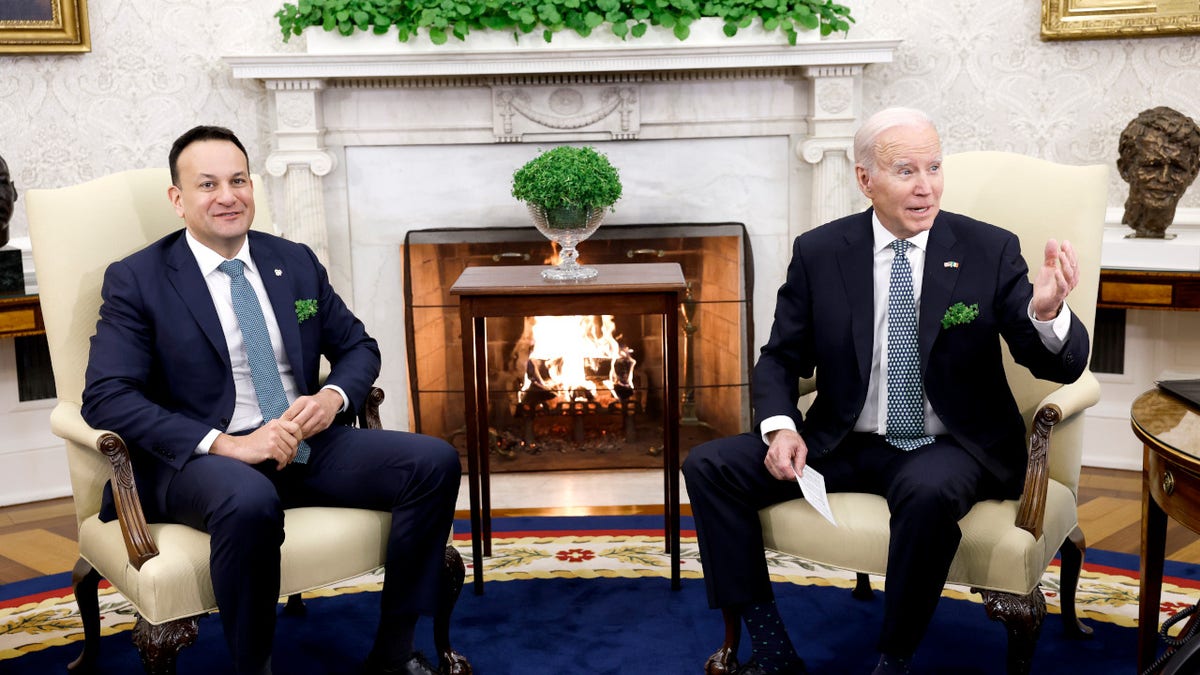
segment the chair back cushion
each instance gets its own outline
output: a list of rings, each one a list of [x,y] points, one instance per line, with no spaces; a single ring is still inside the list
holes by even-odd
[[[184,226],[167,197],[171,179],[167,168],[147,168],[116,173],[77,185],[55,189],[31,189],[25,194],[26,210],[41,304],[59,403],[80,406],[90,345],[98,317],[103,274],[108,265]],[[76,510],[81,519],[99,510],[102,486],[109,478],[106,460],[94,451],[76,452],[68,442],[68,462],[71,468]],[[272,232],[269,202],[261,179],[254,175],[256,212],[255,228]]]
[[[1080,281],[1066,302],[1092,336],[1099,283],[1100,257],[1107,204],[1108,169],[1106,165],[1072,166],[1007,152],[977,151],[945,156],[943,166],[945,182],[942,208],[1003,227],[1018,236],[1033,279],[1043,263],[1045,242],[1050,238],[1070,241],[1078,256]],[[1076,492],[1082,456],[1082,415],[1054,430],[1050,460],[1050,475]],[[1034,378],[1025,368],[1014,363],[1006,347],[1003,354],[1009,383],[1028,428],[1042,399],[1062,385]]]

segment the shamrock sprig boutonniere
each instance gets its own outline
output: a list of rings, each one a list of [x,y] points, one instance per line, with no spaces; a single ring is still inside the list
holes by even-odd
[[[973,321],[979,315],[978,302],[968,306],[961,302],[958,302],[948,308],[940,322],[944,330],[954,326],[967,324]]]
[[[295,301],[295,310],[299,324],[317,315],[318,311],[317,299],[303,299]]]

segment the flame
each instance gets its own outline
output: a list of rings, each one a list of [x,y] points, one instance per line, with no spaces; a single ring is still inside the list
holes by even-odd
[[[615,398],[619,398],[618,389],[625,387],[632,392],[633,359],[631,350],[619,344],[612,315],[591,315],[587,316],[548,316],[526,317],[525,331],[532,344],[521,389],[523,402],[527,398],[524,394],[535,388],[562,401],[595,400],[601,392],[597,383]]]

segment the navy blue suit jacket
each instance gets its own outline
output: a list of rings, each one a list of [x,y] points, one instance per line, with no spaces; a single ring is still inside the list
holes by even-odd
[[[210,429],[226,430],[234,413],[235,395],[227,344],[209,290],[181,229],[109,266],[105,272],[99,321],[92,339],[82,406],[83,417],[92,427],[117,432],[129,446],[143,506],[162,508],[171,478],[193,455],[193,451]],[[310,395],[319,390],[319,359],[324,354],[333,368],[325,383],[337,385],[346,393],[352,407],[363,403],[381,367],[378,345],[330,286],[325,269],[307,246],[251,230],[248,235],[252,257],[265,285],[300,395]],[[317,300],[317,315],[299,322],[296,300]],[[162,512],[149,507],[148,518]]]
[[[1024,423],[1004,375],[1000,337],[1007,343],[1015,360],[1039,378],[1064,383],[1075,381],[1085,369],[1089,348],[1088,332],[1073,314],[1065,347],[1056,355],[1045,348],[1027,315],[1032,289],[1017,237],[1004,229],[942,210],[930,230],[922,280],[918,333],[920,358],[926,397],[950,434],[1010,490],[1018,490],[1023,482],[1026,460]],[[872,211],[868,210],[827,224],[797,237],[784,285],[779,290],[772,331],[754,370],[752,380],[756,427],[775,414],[792,416],[813,457],[831,453],[851,430],[865,403],[874,340],[873,319],[874,305]],[[942,329],[941,320],[946,310],[957,302],[979,305],[979,316],[969,323]],[[812,377],[816,371],[817,395],[805,419],[796,409],[799,377]]]

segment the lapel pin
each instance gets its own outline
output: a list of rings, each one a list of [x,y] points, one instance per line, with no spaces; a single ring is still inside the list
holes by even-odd
[[[960,264],[956,261],[945,261],[943,264],[944,268],[959,268]]]
[[[274,269],[275,276],[280,277],[283,275],[283,271],[281,269],[275,268],[277,269]]]

